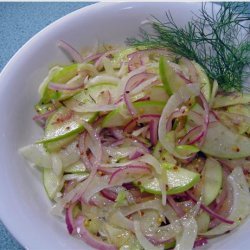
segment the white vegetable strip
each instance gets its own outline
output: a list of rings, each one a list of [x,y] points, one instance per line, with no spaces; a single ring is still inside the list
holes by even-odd
[[[155,157],[150,154],[145,154],[145,155],[139,158],[137,158],[137,161],[143,162],[148,164],[152,166],[155,170],[157,174],[161,174],[162,173],[162,169],[160,163]]]
[[[86,129],[90,136],[93,143],[95,147],[94,146],[92,154],[93,153],[98,163],[100,163],[102,158],[102,148],[100,138],[96,129],[93,129],[91,125],[88,123],[84,121],[82,121],[85,129]]]
[[[169,117],[170,114],[173,113],[176,108],[181,104],[186,101],[191,97],[199,95],[199,86],[195,84],[187,84],[189,85],[185,85],[178,90],[175,94],[170,97],[167,103],[162,112],[161,119],[160,117],[158,132],[159,140],[166,150],[175,156],[181,159],[184,159],[188,157],[181,155],[175,151],[175,145],[169,144],[168,140],[166,138],[166,129],[167,121]]]
[[[63,168],[62,162],[59,156],[57,155],[59,154],[54,153],[52,155],[51,153],[52,164],[52,168],[54,173],[58,176],[60,176],[62,172],[62,166]]]
[[[108,221],[112,224],[119,227],[129,230],[133,232],[134,232],[134,229],[133,222],[124,216],[121,212],[121,211],[118,210],[108,217]]]
[[[100,238],[99,240],[92,235],[84,226],[84,219],[83,217],[79,217],[76,221],[75,223],[76,227],[76,230],[78,238],[82,239],[83,241],[92,247],[99,250],[116,250],[118,249],[114,246],[110,244],[103,242]]]
[[[134,221],[134,227],[136,236],[138,240],[145,250],[162,250],[164,249],[163,245],[162,247],[157,247],[155,246],[149,241],[147,239],[143,234],[140,227],[140,223],[138,221]]]
[[[160,201],[161,200],[156,199],[155,200],[145,201],[147,202],[140,203],[133,205],[121,208],[122,213],[126,216],[127,216],[141,210],[148,209],[153,209],[157,211],[161,214],[165,213],[164,212],[164,209]]]
[[[86,85],[87,87],[90,86],[106,82],[116,85],[118,85],[118,87],[121,83],[121,79],[117,77],[106,75],[99,75],[95,76],[96,77],[90,79],[90,80],[86,82]]]
[[[106,105],[90,104],[82,105],[76,104],[78,105],[73,105],[72,102],[68,103],[67,102],[65,103],[68,108],[76,112],[94,112],[105,112],[114,110],[118,108],[118,105]]]
[[[192,250],[193,248],[194,243],[197,236],[197,224],[194,218],[186,218],[181,221],[181,223],[183,227],[182,233],[180,237],[177,237],[177,241],[176,245],[175,250]]]
[[[92,196],[104,189],[107,188],[111,187],[113,186],[109,184],[109,177],[107,176],[100,177],[96,175],[93,179],[91,183],[88,186],[85,192],[84,193],[83,197],[85,202],[88,203]]]
[[[167,180],[166,169],[162,169],[162,171],[160,175],[159,177],[158,175],[160,190],[161,188],[162,204],[164,206],[166,206],[167,198],[166,185],[167,187]]]

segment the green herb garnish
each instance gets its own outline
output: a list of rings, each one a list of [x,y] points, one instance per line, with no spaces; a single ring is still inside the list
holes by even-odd
[[[144,29],[141,29],[141,39],[131,38],[127,40],[130,45],[137,46],[145,46],[148,48],[153,48],[164,47],[168,48],[175,53],[195,61],[203,67],[210,78],[217,80],[221,89],[227,91],[243,91],[243,78],[249,77],[249,72],[246,72],[246,67],[249,66],[250,58],[249,24],[250,18],[249,8],[247,3],[231,2],[225,2],[219,7],[214,5],[214,3],[207,5],[203,2],[200,12],[184,27],[178,27],[175,22],[170,12],[165,13],[167,19],[164,23],[154,17],[152,25],[156,34],[151,34]],[[211,7],[212,11],[207,9]]]

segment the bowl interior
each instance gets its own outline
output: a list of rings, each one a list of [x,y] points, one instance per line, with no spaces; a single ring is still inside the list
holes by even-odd
[[[0,186],[0,214],[1,218],[8,228],[26,249],[91,249],[82,242],[69,236],[63,219],[56,218],[50,214],[51,204],[46,195],[42,185],[39,171],[30,167],[18,153],[18,148],[31,143],[41,137],[42,132],[32,120],[34,113],[33,105],[38,101],[37,88],[47,73],[49,67],[55,64],[66,64],[70,61],[56,46],[56,41],[61,39],[68,42],[78,49],[94,45],[97,40],[101,43],[117,44],[123,43],[127,37],[136,36],[141,22],[152,15],[164,20],[164,11],[170,10],[179,25],[184,25],[191,16],[191,11],[196,12],[201,5],[197,3],[114,3],[110,4],[100,3],[79,10],[57,21],[39,33],[23,46],[11,60],[0,75],[0,113],[2,118],[0,124],[0,161],[1,165]],[[236,249],[240,248],[247,249],[250,243],[247,232],[250,228],[249,221],[236,231],[212,242],[205,248],[214,249]]]

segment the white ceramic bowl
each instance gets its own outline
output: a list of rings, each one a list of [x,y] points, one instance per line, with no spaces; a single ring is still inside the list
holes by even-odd
[[[192,3],[99,3],[94,5],[81,9],[70,14],[50,25],[35,36],[20,49],[5,67],[0,76],[0,112],[1,116],[0,129],[0,161],[1,165],[0,180],[0,215],[3,222],[22,245],[28,249],[44,250],[71,249],[91,249],[82,242],[68,235],[64,222],[60,221],[49,213],[51,205],[44,191],[38,171],[32,170],[17,152],[18,148],[33,142],[41,136],[41,131],[32,120],[34,113],[33,106],[38,100],[37,90],[41,81],[47,73],[49,67],[56,63],[68,63],[68,59],[56,46],[56,41],[60,39],[66,40],[76,48],[93,45],[97,39],[101,42],[112,43],[123,43],[126,38],[137,35],[140,23],[152,14],[162,19],[166,10],[170,10],[179,25],[185,24],[191,15],[191,11],[196,12],[201,4]],[[249,233],[250,227],[250,220],[232,233],[212,241],[206,248],[213,249],[249,249],[250,243]]]

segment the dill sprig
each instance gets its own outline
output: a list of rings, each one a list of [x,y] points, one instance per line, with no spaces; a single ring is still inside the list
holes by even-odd
[[[194,18],[184,27],[177,26],[170,12],[166,12],[166,22],[162,22],[154,17],[152,24],[155,33],[151,34],[144,29],[140,30],[141,39],[131,38],[127,40],[128,44],[135,46],[143,46],[152,48],[165,47],[180,55],[196,61],[203,67],[210,78],[217,80],[221,89],[227,91],[242,91],[245,86],[243,88],[243,78],[249,77],[249,70],[247,73],[246,69],[250,61],[250,46],[249,35],[250,25],[249,27],[250,15],[247,3],[241,2],[223,2],[218,11],[218,4],[215,8],[214,3],[208,5],[205,3],[202,4],[200,12],[194,15]],[[208,6],[213,8],[209,10]]]

